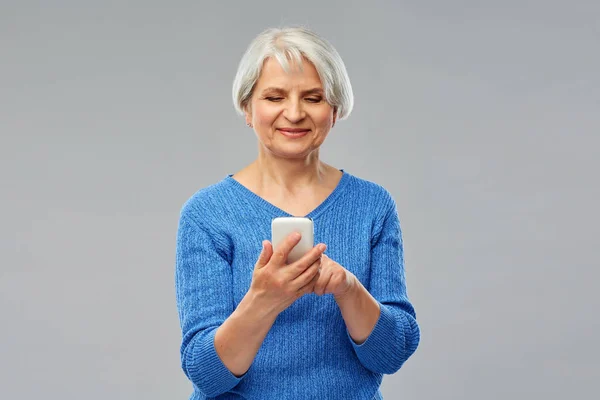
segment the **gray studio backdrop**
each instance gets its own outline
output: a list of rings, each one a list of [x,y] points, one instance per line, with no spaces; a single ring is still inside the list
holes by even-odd
[[[384,378],[385,399],[535,399],[598,398],[598,278],[600,101],[600,7],[598,1],[392,1],[384,2],[318,1],[281,2],[73,1],[0,1],[0,174],[2,185],[0,239],[0,399],[185,399],[192,389],[178,366],[180,337],[173,282],[175,238],[180,207],[192,193],[253,161],[257,140],[232,109],[230,91],[238,61],[252,37],[268,26],[304,23],[330,39],[345,60],[356,96],[355,110],[348,120],[338,123],[323,147],[323,160],[386,187],[396,198],[404,231],[408,287],[423,333],[419,349],[398,373]]]

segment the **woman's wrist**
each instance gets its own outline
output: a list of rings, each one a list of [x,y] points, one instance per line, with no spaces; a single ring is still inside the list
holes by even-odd
[[[234,314],[248,316],[251,320],[259,322],[264,325],[265,324],[272,325],[281,311],[277,310],[276,307],[268,302],[263,293],[258,292],[250,288],[234,312]]]
[[[217,353],[227,368],[237,377],[242,376],[248,369],[251,365],[258,351],[275,320],[272,313],[265,312],[265,308],[260,306],[256,303],[254,293],[248,293],[242,300],[238,306],[217,330],[215,337],[215,346]]]
[[[344,293],[339,294],[335,295],[334,293],[334,298],[336,302],[343,301],[345,298],[354,296],[359,289],[361,285],[355,275],[348,271],[350,282],[347,289]]]
[[[380,312],[379,304],[357,278],[354,278],[354,283],[348,291],[342,295],[334,298],[340,309],[348,331],[353,340],[358,344],[363,343],[371,333],[379,318]]]

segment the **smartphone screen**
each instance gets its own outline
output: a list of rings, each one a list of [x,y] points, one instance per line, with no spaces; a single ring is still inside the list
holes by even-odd
[[[305,217],[280,217],[272,219],[271,230],[271,242],[275,250],[292,232],[299,232],[301,235],[301,240],[292,250],[289,254],[287,261],[288,264],[295,262],[314,247],[314,224],[311,218]]]

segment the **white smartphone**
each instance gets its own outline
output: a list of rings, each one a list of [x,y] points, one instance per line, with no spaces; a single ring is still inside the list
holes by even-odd
[[[307,217],[277,217],[272,220],[271,229],[271,242],[275,250],[278,246],[283,242],[285,238],[293,232],[299,232],[301,235],[301,239],[297,245],[293,248],[288,256],[287,263],[293,263],[299,259],[314,247],[314,224],[312,219]]]

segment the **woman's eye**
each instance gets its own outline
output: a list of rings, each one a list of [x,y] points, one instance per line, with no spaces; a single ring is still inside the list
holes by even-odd
[[[276,97],[270,96],[272,97],[266,97],[265,99],[272,102],[278,102],[284,99],[282,98],[284,97]],[[306,98],[306,101],[313,103],[318,103],[322,101],[322,98]]]

